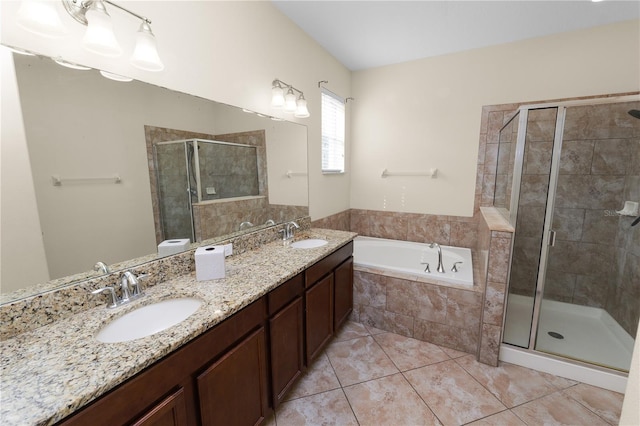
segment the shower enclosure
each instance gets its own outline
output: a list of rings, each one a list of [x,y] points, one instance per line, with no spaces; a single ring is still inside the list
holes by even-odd
[[[550,357],[611,370],[628,372],[640,313],[640,226],[631,226],[638,214],[628,202],[640,202],[640,120],[628,112],[640,109],[640,97],[633,95],[628,97],[525,106],[501,129],[494,206],[503,209],[515,227],[503,343]]]
[[[193,213],[193,204],[220,199],[259,195],[257,146],[200,139],[161,142],[153,144],[153,155],[156,171],[160,218],[164,239],[190,238],[192,242],[196,241]]]

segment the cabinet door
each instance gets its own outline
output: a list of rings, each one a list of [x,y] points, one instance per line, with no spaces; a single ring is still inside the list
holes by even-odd
[[[265,353],[265,327],[261,327],[224,355],[197,378],[202,424],[206,426],[213,425],[227,426],[244,425],[256,425],[263,421],[268,413],[268,389]]]
[[[307,366],[317,356],[333,334],[333,274],[330,274],[319,281],[307,290],[305,294],[306,302],[306,312],[305,316],[306,322],[306,358]]]
[[[278,406],[287,391],[302,372],[304,363],[303,343],[303,305],[302,298],[298,297],[286,307],[280,311],[269,320],[270,330],[272,388],[274,398],[274,408]]]
[[[166,398],[154,407],[140,419],[132,424],[134,426],[188,426],[184,393],[183,387]]]
[[[353,308],[353,258],[350,258],[335,269],[334,276],[334,302],[335,306],[334,319],[334,329],[338,330],[341,325],[346,321]]]

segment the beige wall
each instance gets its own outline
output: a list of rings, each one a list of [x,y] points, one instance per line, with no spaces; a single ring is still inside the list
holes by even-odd
[[[7,50],[1,49],[0,54],[1,102],[0,111],[2,122],[0,138],[1,142],[0,159],[0,181],[2,185],[0,204],[0,229],[2,233],[0,251],[2,255],[0,279],[0,291],[9,292],[21,287],[23,280],[33,283],[47,281],[49,276],[38,215],[30,162],[25,140],[21,109],[15,106],[20,104],[12,58]],[[5,263],[5,256],[10,256],[11,261]],[[4,125],[9,122],[14,125]]]
[[[473,214],[481,107],[487,105],[636,91],[640,88],[640,22],[635,20],[600,27],[388,66],[353,73],[352,94],[356,99],[352,121],[351,208],[466,216]],[[379,174],[385,168],[395,172],[439,169],[439,178],[417,177],[391,177],[382,179]]]

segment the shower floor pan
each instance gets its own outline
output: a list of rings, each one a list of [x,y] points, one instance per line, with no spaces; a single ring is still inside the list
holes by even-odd
[[[543,300],[538,331],[536,350],[627,372],[630,366],[634,343],[634,339],[603,309],[583,306],[554,301]],[[509,295],[507,310],[508,322],[505,326],[503,341],[510,344],[527,347],[533,302],[531,297],[516,295]]]

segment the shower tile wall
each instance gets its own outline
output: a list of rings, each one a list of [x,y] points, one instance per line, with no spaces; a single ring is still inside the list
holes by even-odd
[[[638,186],[640,171],[640,121],[627,114],[628,110],[638,108],[640,103],[628,103],[567,108],[553,226],[557,231],[556,246],[551,249],[544,298],[606,309],[631,335],[635,335],[640,307],[640,270],[637,231],[629,228],[632,218],[618,216],[614,211],[622,209],[625,200],[640,201],[640,190]]]
[[[256,148],[241,147],[229,145],[198,143],[199,151],[200,176],[202,188],[202,201],[207,200],[245,196],[257,196],[259,191]],[[213,188],[216,194],[208,194],[205,188]]]

